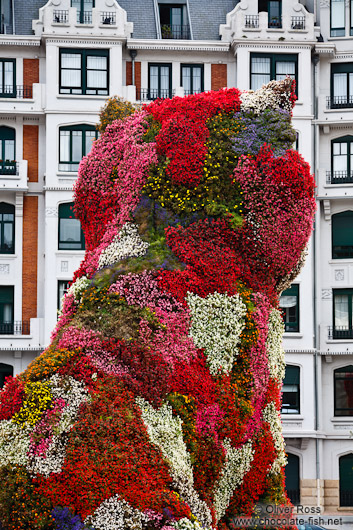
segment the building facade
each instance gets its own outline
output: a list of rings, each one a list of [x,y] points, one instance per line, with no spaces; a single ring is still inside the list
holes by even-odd
[[[292,502],[321,507],[326,513],[351,514],[353,507],[353,262],[353,4],[338,0],[324,2],[287,0],[219,0],[212,2],[196,0],[51,0],[46,4],[41,0],[2,0],[0,4],[0,142],[0,386],[7,375],[19,373],[48,345],[62,295],[84,255],[84,236],[72,210],[73,187],[79,163],[97,137],[95,125],[101,108],[108,96],[116,95],[138,102],[236,86],[243,90],[256,89],[271,80],[291,76],[296,79],[298,97],[292,122],[297,133],[296,148],[311,165],[317,181],[317,216],[305,267],[290,288],[283,293],[280,303],[286,326],[284,341],[287,367],[283,390],[282,416],[288,455],[287,486]]]

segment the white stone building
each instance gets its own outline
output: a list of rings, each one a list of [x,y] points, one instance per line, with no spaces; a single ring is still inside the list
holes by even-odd
[[[78,221],[74,219],[70,206],[79,160],[89,151],[100,109],[108,96],[117,95],[139,101],[235,86],[245,90],[257,88],[271,79],[280,79],[289,74],[296,78],[298,99],[294,112],[294,126],[297,132],[297,149],[311,165],[317,180],[317,218],[305,268],[280,301],[287,325],[284,341],[287,366],[284,388],[283,421],[288,454],[287,485],[293,502],[322,507],[326,513],[351,514],[353,507],[353,381],[353,4],[338,0],[325,2],[285,0],[219,0],[212,2],[200,0],[51,0],[46,4],[41,0],[3,0],[0,4],[0,304],[0,385],[6,375],[19,373],[49,343],[50,331],[55,325],[61,296],[84,255],[84,241]]]

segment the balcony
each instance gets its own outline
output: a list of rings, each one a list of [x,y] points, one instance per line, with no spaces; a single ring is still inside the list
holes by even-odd
[[[30,333],[30,322],[28,321],[11,321],[13,322],[0,323],[0,335],[29,335]]]
[[[11,161],[7,160],[6,161],[0,160],[0,176],[12,175],[13,176],[19,176],[19,163],[15,161]]]
[[[27,191],[28,187],[27,182],[27,170],[28,164],[27,160],[15,161],[8,161],[0,161],[0,190],[13,191]]]
[[[250,29],[254,29],[259,28],[259,15],[245,15],[245,28]]]
[[[268,16],[268,28],[281,29],[282,27],[282,16],[270,16],[270,13]]]
[[[353,183],[353,171],[350,172],[346,171],[336,171],[332,172],[330,171],[326,171],[326,183],[329,184],[346,184]]]
[[[0,97],[3,98],[29,99],[33,99],[33,92],[32,85],[24,86],[26,85],[19,85],[15,86],[11,85],[4,85],[1,90],[0,93]]]
[[[92,24],[92,11],[81,11],[77,10],[77,24],[93,25]]]
[[[158,99],[166,99],[171,98],[175,95],[175,91],[170,89],[147,89],[143,88],[139,89],[137,87],[136,92],[136,97],[137,101],[145,102],[148,101],[152,101]]]
[[[102,25],[116,25],[116,13],[114,12],[100,12],[101,22]]]
[[[353,329],[346,327],[341,326],[337,327],[328,326],[328,340],[340,340],[353,339]]]
[[[349,108],[353,108],[353,96],[327,96],[326,99],[326,108],[329,109],[338,109]]]
[[[161,27],[161,31],[162,39],[171,39],[186,40],[190,39],[190,30],[189,25],[177,25],[163,24]]]
[[[2,91],[0,93],[0,112],[8,112],[22,114],[36,114],[44,112],[42,107],[45,96],[44,92],[45,84],[35,83],[32,85],[28,85],[4,86]]]
[[[291,29],[294,30],[305,30],[305,16],[291,16]]]
[[[53,10],[53,23],[56,24],[68,24],[69,18],[69,11],[67,10]]]

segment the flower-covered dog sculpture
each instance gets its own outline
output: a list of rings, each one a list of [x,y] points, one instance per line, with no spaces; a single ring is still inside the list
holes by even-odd
[[[91,528],[98,530],[224,529],[234,514],[250,514],[258,501],[285,503],[283,472],[285,457],[279,410],[284,363],[281,343],[283,328],[277,297],[298,273],[311,230],[315,204],[313,196],[314,185],[308,165],[292,147],[296,137],[291,125],[291,112],[295,97],[291,79],[271,83],[257,92],[241,94],[236,88],[156,102],[109,126],[81,163],[75,191],[75,210],[85,232],[86,256],[63,302],[63,310],[50,346],[19,376],[8,380],[0,396],[0,518],[5,530]]]

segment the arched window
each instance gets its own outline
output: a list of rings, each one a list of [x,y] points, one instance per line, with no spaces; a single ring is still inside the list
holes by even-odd
[[[0,388],[2,388],[3,387],[5,383],[5,379],[10,376],[13,376],[13,366],[7,364],[1,363],[0,364]]]
[[[300,482],[299,461],[299,457],[291,453],[287,453],[287,458],[288,462],[285,468],[285,485],[288,496],[291,502],[296,505],[300,503]]]
[[[0,129],[0,174],[5,175],[7,174],[12,175],[16,174],[15,147],[15,131],[13,128],[2,126]]]
[[[85,248],[84,234],[81,228],[80,222],[75,216],[73,209],[73,203],[59,204],[59,230],[58,239],[59,243],[58,246],[59,250],[84,250]]]
[[[14,254],[15,249],[15,207],[12,205],[7,203],[1,202],[0,205],[0,253]]]
[[[353,505],[353,453],[340,457],[339,462],[339,476],[340,498],[340,506],[343,507],[347,506],[352,507]]]
[[[353,365],[349,365],[335,370],[334,373],[334,416],[353,416]]]
[[[98,138],[98,132],[94,126],[88,125],[72,125],[74,126],[61,127],[59,131],[59,171],[69,171],[73,172],[77,171],[81,159],[90,152],[92,146],[92,142]]]
[[[282,403],[281,414],[300,414],[300,367],[291,365],[286,365],[285,373],[285,377],[283,382],[282,391]]]
[[[353,258],[353,211],[345,211],[332,216],[332,258],[335,259]]]
[[[332,141],[331,148],[331,183],[336,184],[353,183],[353,136],[343,136],[345,137],[338,138]],[[352,91],[353,89],[353,76],[352,78]]]

